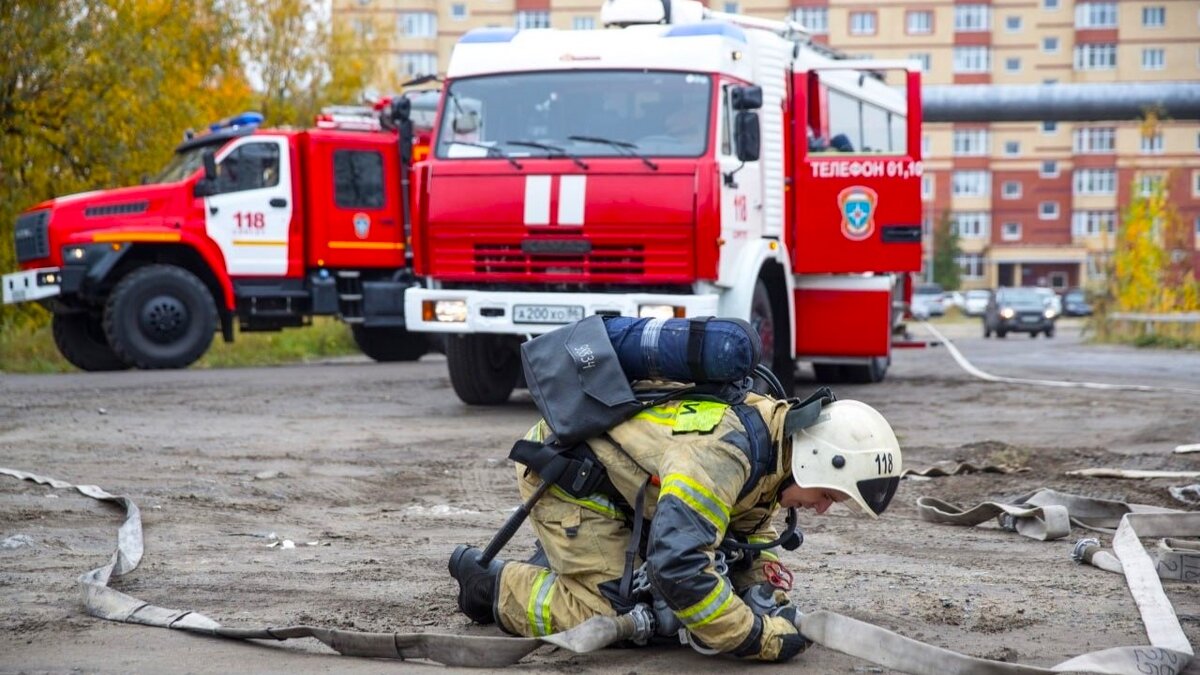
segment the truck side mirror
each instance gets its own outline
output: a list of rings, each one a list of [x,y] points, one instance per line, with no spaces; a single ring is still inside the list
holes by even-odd
[[[738,159],[743,162],[750,162],[758,160],[760,156],[761,144],[759,119],[757,113],[748,111],[739,111],[735,118],[735,136]]]
[[[218,176],[214,153],[210,151],[203,153],[204,179],[206,180],[215,183]]]
[[[470,134],[477,132],[479,125],[479,116],[477,112],[473,110],[460,110],[454,119],[452,126],[454,132],[461,135]]]
[[[763,105],[763,92],[760,86],[755,85],[753,86],[743,86],[733,87],[730,92],[730,98],[732,107],[736,110],[753,110],[760,109]]]

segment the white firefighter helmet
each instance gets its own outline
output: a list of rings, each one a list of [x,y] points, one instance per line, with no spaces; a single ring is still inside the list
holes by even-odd
[[[896,491],[902,471],[901,449],[891,426],[879,412],[865,403],[853,400],[838,400],[823,406],[814,424],[798,430],[792,435],[792,471],[794,480],[799,486],[829,489],[845,493],[860,510],[874,518],[885,510]]]

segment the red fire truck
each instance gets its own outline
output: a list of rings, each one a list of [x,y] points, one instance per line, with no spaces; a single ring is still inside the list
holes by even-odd
[[[606,31],[476,29],[463,36],[451,56],[431,156],[415,170],[414,267],[424,286],[405,292],[408,330],[444,333],[451,382],[462,401],[478,404],[502,402],[521,381],[518,347],[522,340],[593,313],[664,318],[710,315],[746,318],[758,329],[769,365],[790,386],[797,360],[812,362],[820,380],[879,381],[890,363],[894,299],[905,294],[903,280],[921,267],[920,70],[910,62],[847,60],[813,44],[798,25],[708,11],[696,1],[608,0],[601,14]]]
[[[252,113],[229,118],[182,142],[165,168],[145,185],[59,197],[36,205],[19,216],[15,230],[16,255],[24,271],[2,277],[3,302],[40,301],[53,310],[52,331],[58,349],[69,362],[85,370],[186,367],[205,353],[218,327],[227,341],[233,340],[235,320],[243,331],[277,330],[306,323],[312,315],[336,315],[350,324],[357,344],[370,357],[383,361],[416,359],[428,349],[428,339],[405,331],[402,296],[414,282],[406,256],[407,175],[413,154],[422,159],[438,97],[437,92],[411,93],[380,109],[336,107],[325,111],[311,130],[260,129],[261,116]]]

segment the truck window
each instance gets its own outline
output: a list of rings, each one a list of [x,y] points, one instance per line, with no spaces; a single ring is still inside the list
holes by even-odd
[[[381,153],[374,151],[341,150],[333,152],[335,189],[335,203],[338,208],[383,208],[385,203],[383,173],[383,159]]]
[[[279,179],[279,146],[273,142],[253,142],[244,144],[235,149],[218,164],[217,179],[217,189],[219,193],[225,193],[257,189],[277,186]]]

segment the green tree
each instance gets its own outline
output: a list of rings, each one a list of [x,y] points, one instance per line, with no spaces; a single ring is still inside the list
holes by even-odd
[[[935,225],[933,233],[933,280],[947,290],[957,290],[960,285],[960,268],[957,260],[961,255],[959,236],[953,225],[951,214],[947,211],[942,214]]]

